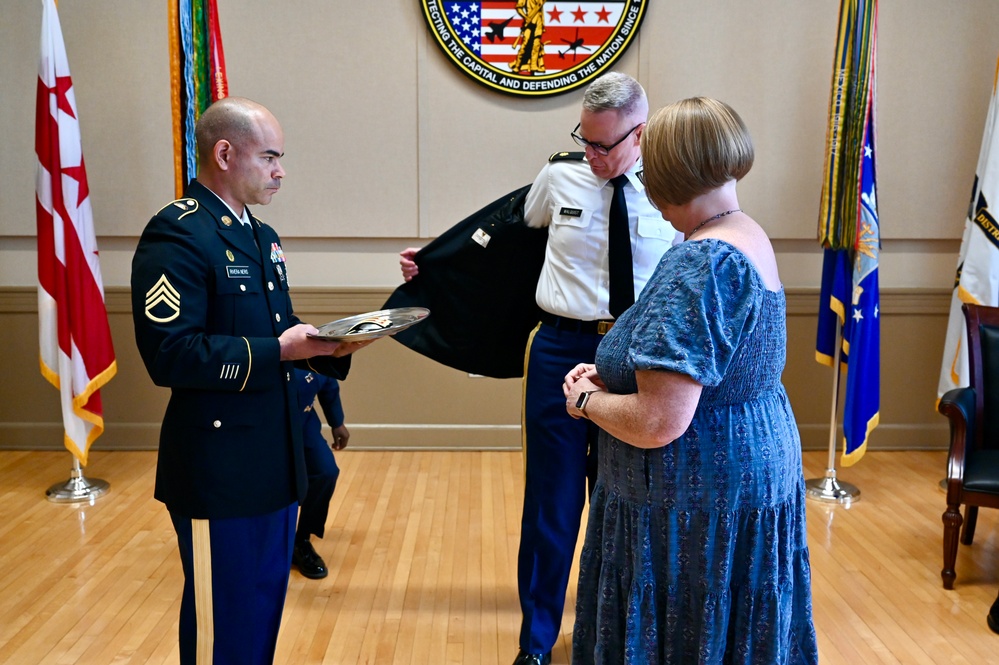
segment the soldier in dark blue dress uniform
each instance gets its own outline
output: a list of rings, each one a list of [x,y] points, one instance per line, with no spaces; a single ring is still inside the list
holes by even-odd
[[[154,497],[165,503],[176,529],[185,579],[180,621],[181,663],[209,662],[244,665],[272,662],[287,587],[298,503],[306,494],[306,469],[293,366],[306,366],[318,373],[344,378],[350,365],[348,354],[365,344],[343,344],[307,337],[317,329],[301,322],[293,313],[285,259],[277,233],[250,213],[248,205],[267,204],[281,185],[284,142],[281,126],[266,108],[243,98],[225,98],[205,110],[196,127],[200,171],[183,198],[166,205],[146,225],[133,259],[131,283],[133,316],[137,346],[154,384],[172,389],[161,431]]]
[[[310,538],[312,533],[321,539],[324,535],[329,505],[335,490],[340,471],[332,450],[341,450],[346,447],[350,434],[344,423],[345,418],[341,400],[339,382],[334,378],[311,371],[295,368],[295,374],[299,398],[299,410],[303,419],[303,437],[308,483],[307,495],[301,504],[292,559],[292,563],[303,576],[313,579],[322,579],[328,575],[328,569],[324,561],[311,544]],[[332,442],[328,445],[322,434],[322,424],[314,407],[317,400],[332,431]]]

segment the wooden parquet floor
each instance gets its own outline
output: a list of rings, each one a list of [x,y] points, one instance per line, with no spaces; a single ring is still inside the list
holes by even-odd
[[[332,569],[329,578],[314,582],[292,572],[276,660],[279,664],[510,664],[516,652],[519,614],[515,580],[522,484],[522,460],[516,452],[347,451],[337,454],[342,472],[323,541],[313,541]],[[45,488],[69,478],[69,453],[0,451],[0,664],[177,664],[176,637],[182,574],[167,510],[152,498],[155,452],[92,452],[86,475],[109,481],[112,490],[93,504],[54,504],[45,499]],[[943,452],[871,452],[856,466],[838,471],[840,479],[860,487],[861,499],[849,507],[809,502],[808,513],[815,619],[823,664],[999,664],[999,637],[988,630],[984,618],[999,589],[999,511],[981,510],[974,545],[960,547],[955,590],[944,591],[940,582],[943,494],[938,487],[946,460]],[[552,663],[569,663],[575,593],[570,587],[561,638]],[[805,478],[823,477],[826,452],[805,453]]]

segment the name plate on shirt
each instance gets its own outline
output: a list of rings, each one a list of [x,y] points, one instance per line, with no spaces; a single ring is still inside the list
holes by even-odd
[[[472,236],[472,240],[479,244],[484,248],[487,246],[491,238],[491,236],[482,229],[480,228],[474,232]]]
[[[579,218],[582,216],[583,210],[579,208],[561,207],[559,214],[566,216]]]
[[[228,278],[247,279],[251,278],[248,266],[226,266]]]

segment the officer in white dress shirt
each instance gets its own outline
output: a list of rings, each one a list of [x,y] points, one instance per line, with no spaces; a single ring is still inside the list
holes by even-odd
[[[584,152],[554,153],[538,175],[524,202],[524,221],[533,228],[548,227],[546,253],[535,295],[543,318],[528,341],[524,413],[526,477],[518,567],[518,587],[523,617],[515,665],[547,665],[559,634],[568,580],[587,492],[587,480],[596,480],[596,438],[589,420],[571,418],[566,411],[562,385],[565,375],[579,363],[592,363],[598,343],[621,311],[612,311],[609,237],[612,202],[617,179],[627,207],[627,247],[630,239],[630,270],[624,286],[628,306],[643,287],[666,250],[683,239],[648,201],[641,178],[640,138],[648,115],[648,100],[639,82],[623,73],[610,73],[597,78],[585,91],[579,123],[571,135]],[[406,282],[420,272],[415,260],[417,247],[402,251],[400,264]]]

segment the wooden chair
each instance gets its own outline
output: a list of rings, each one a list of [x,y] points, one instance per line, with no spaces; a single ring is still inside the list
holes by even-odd
[[[941,398],[938,410],[949,419],[951,435],[947,472],[947,507],[942,516],[944,528],[943,547],[944,563],[941,575],[945,589],[952,589],[956,578],[955,567],[958,545],[958,532],[964,522],[960,540],[965,545],[972,545],[979,506],[999,508],[999,308],[965,304],[962,308],[967,325],[970,386],[951,390]],[[961,505],[966,505],[966,515],[962,520]]]

